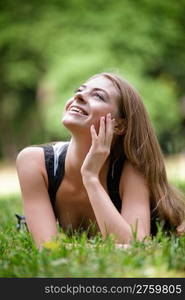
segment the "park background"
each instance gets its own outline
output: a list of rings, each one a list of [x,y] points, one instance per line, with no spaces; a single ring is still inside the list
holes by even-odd
[[[42,1],[1,0],[0,5],[0,191],[2,214],[5,206],[6,215],[2,219],[6,223],[9,219],[13,220],[15,211],[21,212],[21,203],[20,190],[15,168],[15,162],[18,152],[28,145],[46,143],[59,140],[67,140],[71,137],[61,123],[61,119],[65,103],[73,94],[75,89],[88,78],[94,74],[104,71],[116,72],[124,77],[136,87],[141,95],[148,111],[164,154],[168,177],[172,183],[185,189],[185,22],[185,0],[174,1],[148,0],[48,0]]]

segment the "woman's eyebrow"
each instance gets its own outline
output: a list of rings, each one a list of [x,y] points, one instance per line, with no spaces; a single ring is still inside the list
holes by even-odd
[[[110,98],[110,97],[106,90],[105,90],[101,88],[92,88],[93,91],[101,91],[105,93],[108,98]],[[80,88],[85,88],[88,86],[84,85],[81,85]]]

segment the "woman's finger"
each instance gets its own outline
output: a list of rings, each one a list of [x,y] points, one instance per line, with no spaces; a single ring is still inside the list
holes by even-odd
[[[91,125],[90,129],[92,140],[92,144],[97,138],[98,137],[94,126],[94,125],[95,124]]]
[[[107,147],[110,147],[111,146],[112,138],[113,138],[114,124],[115,120],[111,118],[111,114],[109,114],[111,113],[107,114],[106,119],[106,128],[105,143]]]
[[[104,144],[105,142],[105,117],[104,116],[100,118],[100,124],[98,137],[100,142]]]

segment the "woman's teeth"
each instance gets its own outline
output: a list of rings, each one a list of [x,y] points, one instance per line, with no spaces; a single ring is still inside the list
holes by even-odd
[[[86,115],[82,110],[78,108],[72,107],[70,110],[70,111],[80,113],[78,114]]]

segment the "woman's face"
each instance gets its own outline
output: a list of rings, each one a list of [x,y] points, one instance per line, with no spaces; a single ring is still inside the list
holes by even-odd
[[[72,131],[74,128],[87,129],[89,130],[90,127],[93,123],[97,131],[99,128],[99,122],[101,116],[106,116],[110,111],[112,118],[116,118],[118,114],[119,100],[119,95],[117,90],[113,84],[110,80],[103,76],[98,76],[89,80],[78,88],[74,95],[71,99],[67,101],[65,108],[64,115],[62,121],[67,128]]]

